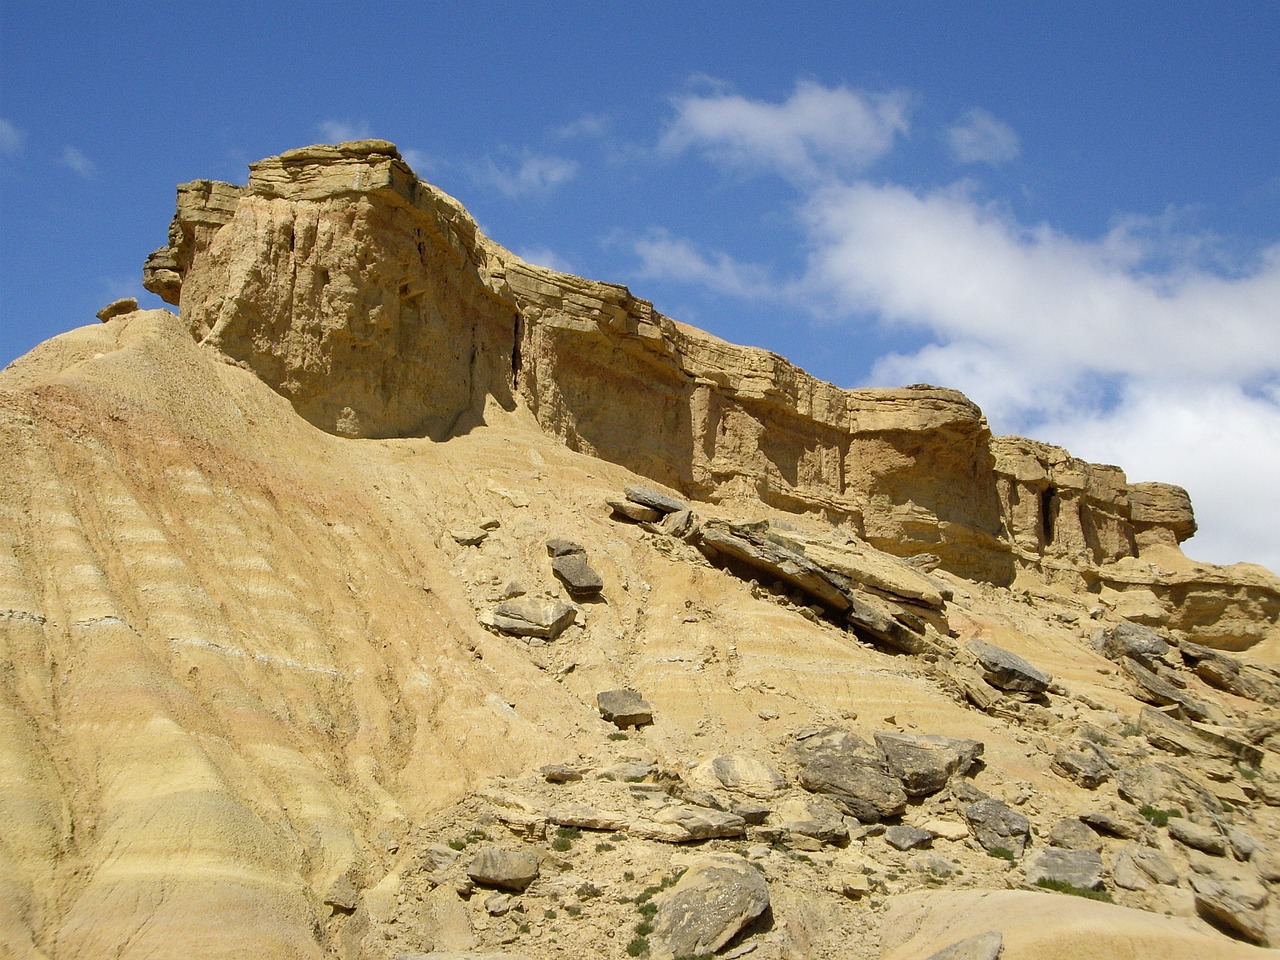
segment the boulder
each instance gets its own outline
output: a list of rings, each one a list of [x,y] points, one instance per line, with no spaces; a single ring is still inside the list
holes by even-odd
[[[561,538],[553,538],[546,541],[547,554],[552,558],[571,555],[586,555],[586,548],[577,542]]]
[[[467,875],[478,885],[522,892],[539,875],[539,858],[528,851],[504,848],[492,845],[486,845],[480,849],[467,868]]]
[[[1124,658],[1131,658],[1150,667],[1164,658],[1171,648],[1169,644],[1150,627],[1133,623],[1124,623],[1107,630],[1099,631],[1094,640],[1096,646],[1102,654],[1110,659],[1118,661]]]
[[[1048,841],[1052,846],[1070,850],[1083,849],[1101,850],[1102,841],[1096,832],[1077,817],[1067,817],[1059,821],[1052,827],[1047,836]]]
[[[1171,837],[1184,845],[1211,855],[1221,857],[1226,855],[1228,847],[1227,838],[1219,831],[1196,823],[1185,818],[1178,817],[1169,819],[1167,826],[1168,832]]]
[[[827,796],[850,815],[863,822],[872,823],[901,814],[905,810],[907,798],[901,781],[890,773],[884,759],[875,747],[848,731],[838,727],[829,727],[799,741],[791,748],[800,768],[799,780],[804,789]]]
[[[1124,839],[1134,840],[1142,834],[1144,824],[1136,819],[1133,815],[1121,812],[1113,807],[1088,811],[1080,815],[1080,820],[1099,833]]]
[[[711,954],[719,950],[765,912],[770,902],[767,884],[758,870],[741,857],[723,854],[704,857],[694,861],[671,890],[659,899],[652,937],[660,947],[676,957],[691,957]]]
[[[902,851],[931,846],[933,839],[933,834],[925,830],[907,825],[894,825],[887,828],[884,835],[887,843],[896,849]]]
[[[1050,848],[1037,856],[1024,870],[1029,883],[1041,886],[1053,884],[1067,884],[1078,889],[1099,889],[1102,885],[1103,862],[1098,851],[1085,849],[1069,850]]]
[[[120,316],[130,314],[139,310],[138,300],[134,297],[127,297],[112,301],[95,313],[96,318],[105,323]]]
[[[1030,841],[1030,823],[1026,817],[1014,811],[1001,801],[989,797],[962,807],[961,812],[978,842],[991,854],[1005,849],[1016,858],[1021,857]]]
[[[1109,757],[1101,747],[1089,741],[1082,741],[1076,751],[1064,746],[1056,751],[1050,763],[1050,770],[1089,789],[1095,789],[1108,779],[1111,775],[1112,764]]]
[[[1269,896],[1265,887],[1255,881],[1214,876],[1192,875],[1191,880],[1195,909],[1200,916],[1212,923],[1256,944],[1267,945],[1266,920],[1264,912]]]
[[[840,810],[831,802],[816,797],[812,798],[791,798],[779,804],[772,814],[771,821],[777,824],[777,830],[780,835],[790,834],[812,838],[823,843],[843,844],[849,840],[849,832]]]
[[[540,767],[538,771],[547,782],[559,784],[583,780],[583,775],[577,768],[564,764],[549,764]]]
[[[521,597],[501,602],[491,613],[489,620],[490,625],[502,632],[519,636],[554,639],[576,620],[577,608],[564,601]]]
[[[980,640],[975,639],[969,642],[969,648],[981,665],[986,681],[1001,690],[1039,694],[1047,689],[1052,677],[1011,652]]]
[[[663,517],[663,513],[650,507],[626,500],[618,500],[610,499],[605,502],[612,510],[614,514],[639,523],[650,523],[658,521]]]
[[[1137,699],[1159,706],[1175,706],[1187,719],[1205,721],[1212,718],[1211,710],[1208,706],[1192,697],[1132,658],[1125,657],[1118,661],[1135,683]]]
[[[490,532],[478,526],[464,525],[449,528],[449,536],[458,544],[462,546],[478,546],[488,538]]]
[[[622,728],[639,726],[653,722],[653,713],[651,705],[643,698],[639,692],[631,689],[623,688],[598,692],[597,697],[598,709],[602,718]]]
[[[759,799],[773,797],[787,786],[785,779],[769,765],[753,757],[740,754],[720,755],[702,764],[695,772],[695,776],[729,790]]]
[[[629,485],[624,488],[624,494],[627,501],[647,507],[661,514],[668,514],[688,509],[686,504],[674,498],[648,487],[637,485]]]
[[[343,874],[337,878],[323,897],[324,904],[330,907],[334,913],[350,913],[355,910],[359,899],[359,892],[349,875]]]
[[[884,755],[889,770],[901,781],[907,796],[926,796],[941,790],[953,776],[965,774],[983,752],[984,746],[980,741],[932,735],[891,732],[877,732],[874,736],[876,744]]]
[[[568,553],[554,556],[552,560],[552,569],[554,574],[564,585],[571,596],[576,599],[594,597],[600,593],[604,585],[603,578],[589,565],[585,553]]]
[[[717,838],[728,838],[744,836],[747,824],[743,818],[734,814],[687,804],[672,803],[647,816],[633,821],[627,827],[627,832],[634,836],[665,842],[680,843]]]

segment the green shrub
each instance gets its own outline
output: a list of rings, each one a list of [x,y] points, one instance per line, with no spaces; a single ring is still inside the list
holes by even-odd
[[[1107,903],[1115,903],[1114,899],[1108,891],[1077,887],[1069,882],[1054,880],[1047,878],[1041,878],[1036,881],[1037,887],[1057,892]]]
[[[456,851],[461,851],[465,849],[467,845],[466,839],[455,839],[457,838],[448,841],[448,847]]]
[[[1176,809],[1161,810],[1150,805],[1145,805],[1139,808],[1139,813],[1146,819],[1155,826],[1160,827],[1165,827],[1170,818],[1177,818],[1183,816],[1182,812]]]
[[[642,936],[637,936],[628,943],[626,950],[629,957],[638,957],[648,953],[649,949],[649,943],[646,937]]]
[[[595,852],[608,852],[616,849],[613,843],[602,841],[595,844]]]
[[[996,846],[988,850],[988,855],[994,858],[1012,862],[1016,860],[1015,854],[1008,848],[1001,846]]]
[[[657,910],[657,904],[651,900],[646,900],[638,905],[638,912],[644,916],[650,918],[656,914]]]
[[[620,731],[609,733],[607,738],[612,741],[624,741],[629,739],[628,735]]]
[[[568,837],[557,836],[552,840],[551,845],[552,849],[558,852],[566,852],[570,850],[572,846],[572,842]]]

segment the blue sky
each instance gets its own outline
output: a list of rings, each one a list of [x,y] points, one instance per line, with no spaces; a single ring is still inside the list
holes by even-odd
[[[0,364],[59,332],[88,322],[109,299],[137,293],[144,256],[164,242],[177,182],[206,177],[244,183],[247,162],[303,144],[368,134],[396,141],[419,174],[459,198],[494,239],[535,261],[627,285],[667,314],[735,341],[761,345],[842,386],[930,381],[961,388],[983,406],[996,432],[1034,435],[1094,461],[1119,463],[1133,480],[1161,479],[1189,487],[1202,528],[1187,553],[1213,561],[1280,563],[1280,65],[1280,6],[1269,0],[1216,3],[549,3],[487,7],[457,3],[117,5],[6,0],[0,25]]]

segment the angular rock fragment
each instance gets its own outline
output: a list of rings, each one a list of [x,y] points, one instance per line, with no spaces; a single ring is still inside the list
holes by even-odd
[[[907,796],[926,796],[940,791],[953,776],[964,775],[983,752],[984,746],[981,741],[932,735],[891,732],[876,732],[874,736],[876,744],[885,756],[889,770],[901,781]]]
[[[1150,627],[1132,623],[1124,623],[1110,629],[1098,632],[1095,636],[1095,644],[1102,653],[1110,659],[1118,661],[1127,657],[1136,660],[1150,668],[1158,661],[1162,660],[1171,649],[1169,644]]]
[[[983,669],[986,681],[1001,690],[1038,694],[1045,691],[1052,679],[1051,675],[1039,670],[1022,658],[1000,647],[976,639],[969,642],[969,649],[978,659]]]
[[[1102,841],[1096,832],[1077,817],[1069,817],[1058,821],[1048,833],[1047,838],[1051,845],[1065,849],[1088,849],[1101,850]]]
[[[552,569],[557,578],[564,584],[570,595],[576,599],[584,599],[598,595],[602,591],[604,584],[603,579],[588,563],[585,553],[569,553],[552,557]]]
[[[757,798],[770,798],[786,788],[786,780],[769,765],[753,757],[740,754],[718,756],[700,766],[694,774],[700,774],[729,790]]]
[[[449,536],[458,544],[462,546],[478,546],[490,536],[488,531],[478,526],[466,525],[459,525],[449,529]]]
[[[987,852],[995,854],[1006,851],[1017,859],[1022,856],[1030,840],[1030,822],[1026,817],[1014,811],[1001,801],[989,797],[962,807],[961,812],[974,836]]]
[[[522,597],[501,602],[490,614],[489,623],[496,629],[513,635],[552,639],[559,635],[576,620],[577,608],[563,601]]]
[[[539,772],[547,782],[560,784],[579,781],[583,780],[583,774],[577,769],[566,764],[548,764],[539,768]]]
[[[746,823],[742,818],[734,814],[686,804],[670,804],[649,815],[633,821],[626,826],[628,834],[642,838],[672,843],[680,843],[717,838],[729,838],[743,836],[746,831]]]
[[[865,823],[872,823],[901,814],[905,810],[907,798],[900,780],[889,772],[887,765],[877,749],[851,732],[838,727],[829,727],[795,744],[792,749],[800,767],[799,781],[805,789],[828,796],[850,815]]]
[[[1099,889],[1102,885],[1102,859],[1097,851],[1085,849],[1069,850],[1050,848],[1037,856],[1024,870],[1028,881],[1034,885],[1065,884],[1081,889]]]
[[[672,513],[688,509],[687,504],[651,488],[638,485],[629,485],[624,488],[624,495],[628,501],[647,507],[661,514]]]
[[[1195,909],[1200,916],[1238,936],[1260,945],[1267,945],[1265,907],[1269,898],[1267,890],[1260,883],[1211,876],[1193,875],[1191,879]]]
[[[1228,846],[1227,839],[1217,830],[1196,823],[1185,818],[1178,817],[1169,819],[1167,826],[1168,832],[1171,837],[1184,845],[1211,855],[1221,857],[1226,855]]]
[[[767,884],[759,872],[741,857],[723,854],[700,858],[694,861],[671,890],[660,899],[654,921],[653,940],[670,954],[680,958],[709,955],[719,950],[765,912],[770,902]]]
[[[933,839],[933,833],[907,825],[892,825],[885,830],[885,839],[888,844],[898,850],[903,851],[931,846]]]
[[[1172,753],[1226,758],[1241,762],[1252,767],[1261,766],[1264,756],[1263,751],[1252,745],[1206,728],[1177,720],[1162,711],[1147,707],[1140,712],[1139,723],[1142,733],[1152,745]]]
[[[523,891],[539,875],[539,858],[530,852],[487,845],[480,849],[467,868],[467,874],[475,883],[484,886],[517,891]]]
[[[638,691],[623,688],[598,692],[597,697],[598,709],[602,718],[622,728],[639,726],[653,722],[653,713],[651,705],[644,699]]]
[[[333,913],[352,913],[357,907],[359,896],[359,892],[349,875],[343,874],[335,880],[323,898],[323,902],[332,909]]]
[[[546,545],[548,556],[555,557],[578,554],[585,555],[586,551],[585,547],[577,542],[561,538],[554,538],[547,540]]]
[[[611,499],[606,501],[607,505],[611,508],[614,514],[639,523],[652,523],[660,520],[664,514],[657,510],[639,503],[634,503],[628,500],[617,500]]]
[[[781,580],[812,597],[824,606],[838,612],[849,610],[850,600],[827,573],[807,558],[792,544],[776,536],[769,537],[767,524],[728,523],[712,520],[705,523],[700,531],[699,546],[703,551],[726,556],[765,572],[771,579]]]
[[[1174,706],[1189,719],[1204,721],[1210,719],[1211,711],[1205,704],[1190,696],[1142,665],[1132,658],[1125,657],[1118,661],[1135,683],[1138,698],[1158,706]]]
[[[777,806],[770,819],[777,824],[779,839],[786,839],[787,835],[805,836],[823,843],[844,844],[849,840],[849,832],[839,809],[832,802],[817,798],[793,798],[785,801]]]
[[[1112,764],[1104,749],[1089,741],[1081,741],[1079,751],[1064,747],[1056,751],[1050,763],[1050,770],[1089,789],[1095,789],[1111,777]]]

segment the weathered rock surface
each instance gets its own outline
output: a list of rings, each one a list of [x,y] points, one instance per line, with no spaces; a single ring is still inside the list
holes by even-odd
[[[768,886],[758,871],[742,858],[729,855],[716,855],[695,860],[672,889],[661,899],[655,919],[653,938],[675,957],[689,957],[711,954],[719,950],[741,931],[765,912],[770,903]]]
[[[479,885],[521,891],[528,887],[539,875],[539,861],[537,856],[524,850],[507,849],[491,845],[482,847],[467,867],[467,875]]]
[[[756,758],[740,754],[729,754],[715,757],[701,765],[696,772],[704,782],[752,797],[766,799],[774,796],[786,788],[786,781],[772,766]]]
[[[624,688],[598,692],[596,698],[597,706],[602,718],[621,728],[633,727],[653,722],[653,708],[649,703],[638,691]]]
[[[990,931],[963,939],[931,955],[927,960],[998,960],[1002,951],[1003,937],[999,931]]]
[[[977,658],[984,672],[985,680],[1001,690],[1038,694],[1046,690],[1052,679],[1050,675],[1038,669],[1022,658],[1004,649],[980,640],[974,640],[969,642],[969,649]]]
[[[966,773],[984,750],[983,743],[971,739],[893,732],[876,732],[875,742],[885,757],[890,771],[901,781],[908,796],[926,796],[940,791],[952,777]]]
[[[1051,884],[1065,884],[1082,889],[1099,889],[1102,884],[1103,863],[1098,851],[1079,849],[1075,850],[1055,849],[1051,848],[1040,853],[1025,867],[1025,874],[1029,883],[1039,885],[1042,881]]]
[[[1211,876],[1193,875],[1190,880],[1194,895],[1195,908],[1201,916],[1249,941],[1263,945],[1267,944],[1266,919],[1263,910],[1269,899],[1269,893],[1261,883]]]
[[[988,798],[962,806],[961,812],[976,839],[989,853],[998,854],[1003,851],[1017,858],[1022,856],[1030,840],[1030,821],[1024,816],[1014,811],[1004,803],[993,798]]]
[[[571,604],[561,601],[522,597],[500,603],[491,611],[489,621],[494,628],[506,633],[523,636],[551,639],[557,637],[575,621],[578,609]]]
[[[883,758],[875,747],[848,731],[838,727],[831,727],[800,740],[791,748],[800,766],[799,781],[805,789],[827,796],[852,816],[863,822],[872,823],[900,814],[905,810],[907,799],[901,781],[890,773]]]

